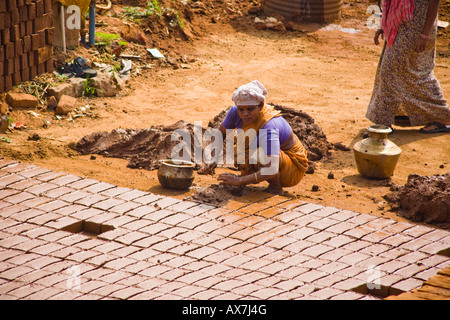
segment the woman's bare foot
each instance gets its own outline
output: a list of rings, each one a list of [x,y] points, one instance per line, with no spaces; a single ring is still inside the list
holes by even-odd
[[[280,187],[271,186],[269,185],[265,190],[264,188],[264,192],[280,195],[283,195],[284,193],[283,189]]]
[[[428,124],[424,127],[420,129],[420,132],[423,133],[433,133],[446,132],[450,132],[450,125],[437,122],[433,122]]]

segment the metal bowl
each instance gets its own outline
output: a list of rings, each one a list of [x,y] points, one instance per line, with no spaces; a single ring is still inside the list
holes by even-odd
[[[164,187],[171,189],[183,190],[187,189],[192,185],[194,178],[193,170],[195,166],[194,162],[179,160],[164,159],[160,160],[161,164],[157,174],[160,184]]]

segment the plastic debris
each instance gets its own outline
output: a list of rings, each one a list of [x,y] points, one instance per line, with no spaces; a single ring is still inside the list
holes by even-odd
[[[449,22],[438,20],[437,26],[440,28],[444,28],[444,29],[448,27],[449,26]]]
[[[355,34],[360,32],[362,31],[354,28],[344,28],[338,25],[334,24],[330,24],[320,30],[332,31],[337,30],[346,33]]]
[[[148,49],[149,48],[145,49],[153,56],[151,57],[157,58],[161,58],[161,59],[165,58],[163,54],[156,48]]]

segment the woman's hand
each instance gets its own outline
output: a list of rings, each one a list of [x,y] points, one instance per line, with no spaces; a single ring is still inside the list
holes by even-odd
[[[219,174],[218,180],[222,181],[221,184],[231,185],[234,186],[238,186],[242,185],[242,181],[241,177],[234,174],[228,173],[224,173],[220,175]]]
[[[199,174],[214,174],[214,170],[217,166],[216,162],[211,164],[205,164],[201,166],[197,172]]]
[[[374,37],[374,42],[377,46],[379,43],[379,38],[381,34],[381,38],[384,39],[384,33],[383,29],[377,29],[377,30]]]
[[[414,48],[416,52],[423,52],[425,49],[427,44],[427,40],[420,37],[416,40],[415,45],[415,47]]]

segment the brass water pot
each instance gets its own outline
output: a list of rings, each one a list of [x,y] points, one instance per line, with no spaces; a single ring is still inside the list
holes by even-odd
[[[369,133],[369,137],[354,144],[353,149],[356,162],[359,173],[370,178],[383,179],[389,178],[393,175],[396,165],[401,153],[401,148],[387,138],[388,134],[393,130],[390,127],[382,125],[373,125],[368,128]]]

